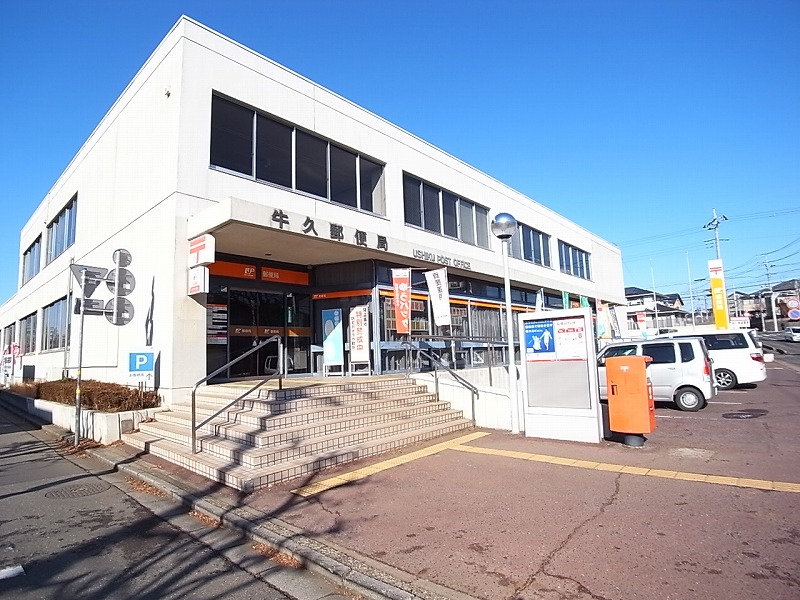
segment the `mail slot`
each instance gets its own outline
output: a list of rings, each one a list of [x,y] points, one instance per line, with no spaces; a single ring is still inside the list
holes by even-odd
[[[609,424],[611,431],[632,434],[651,433],[656,427],[652,386],[647,375],[647,367],[651,359],[647,356],[620,356],[607,358],[605,362],[607,381],[607,389]]]

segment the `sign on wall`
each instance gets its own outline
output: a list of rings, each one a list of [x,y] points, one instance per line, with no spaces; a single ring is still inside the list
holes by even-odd
[[[344,356],[342,322],[342,309],[340,308],[322,310],[323,340],[323,375],[338,374],[343,376],[344,370]],[[338,367],[338,369],[333,369],[333,367]]]
[[[405,269],[392,269],[392,276],[394,292],[394,304],[397,334],[410,334],[411,306],[411,298],[410,269]]]
[[[439,327],[451,325],[451,314],[449,298],[449,289],[447,271],[446,267],[439,269],[425,272],[425,276],[429,292],[434,322]]]

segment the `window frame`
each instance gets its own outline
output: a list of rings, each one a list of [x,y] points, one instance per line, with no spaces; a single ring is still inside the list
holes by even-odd
[[[70,201],[47,226],[47,243],[45,265],[49,264],[52,262],[74,244],[75,240],[76,219],[77,207],[77,194],[75,194]]]
[[[591,280],[591,268],[590,264],[591,254],[562,240],[558,240],[559,256],[559,264],[561,272],[575,276],[587,280]]]
[[[63,350],[69,347],[69,339],[71,322],[70,301],[70,297],[65,296],[42,308],[41,351]]]
[[[19,340],[20,354],[36,353],[37,331],[37,322],[38,310],[20,319],[19,324],[20,342]]]
[[[22,286],[38,274],[41,268],[41,252],[42,238],[41,233],[30,246],[23,252],[22,261]]]

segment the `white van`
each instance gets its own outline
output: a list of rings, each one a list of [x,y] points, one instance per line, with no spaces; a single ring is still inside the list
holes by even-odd
[[[716,384],[719,389],[726,390],[731,389],[738,385],[762,382],[767,378],[767,374],[762,346],[755,330],[737,329],[727,329],[693,333],[667,334],[669,338],[701,337],[705,343],[713,363]]]
[[[714,384],[712,363],[703,340],[697,337],[682,339],[664,339],[642,340],[612,343],[604,347],[598,355],[598,378],[600,399],[607,400],[607,385],[605,359],[614,356],[649,356],[653,360],[647,368],[648,376],[652,384],[654,400],[674,402],[681,410],[694,412],[704,407],[716,392]]]

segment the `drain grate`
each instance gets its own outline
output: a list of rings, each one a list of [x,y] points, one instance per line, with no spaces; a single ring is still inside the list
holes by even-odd
[[[110,484],[100,481],[95,482],[91,482],[68,485],[46,493],[45,496],[49,498],[55,498],[60,499],[84,497],[94,495],[102,492],[110,488]]]

